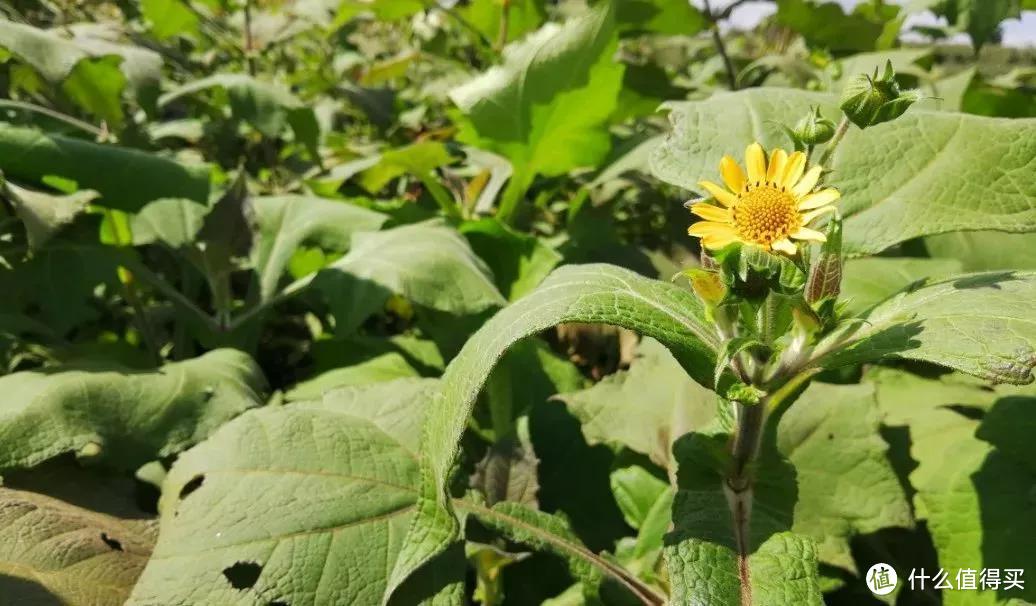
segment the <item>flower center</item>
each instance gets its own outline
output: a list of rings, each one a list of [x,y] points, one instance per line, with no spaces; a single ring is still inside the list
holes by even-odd
[[[750,185],[740,196],[737,204],[734,208],[734,222],[738,233],[743,240],[769,247],[773,242],[784,238],[799,228],[801,221],[795,198],[789,192],[771,185],[766,184],[754,186]]]

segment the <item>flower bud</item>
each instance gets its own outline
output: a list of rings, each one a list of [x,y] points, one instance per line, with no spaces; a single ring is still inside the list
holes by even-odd
[[[837,126],[830,120],[822,117],[819,112],[819,107],[814,106],[807,115],[798,122],[792,132],[794,138],[807,146],[815,145],[825,143],[833,137]]]
[[[827,232],[827,240],[824,244],[818,257],[813,264],[803,292],[804,298],[809,304],[814,305],[830,299],[836,299],[840,291],[840,286],[842,278],[842,265],[841,244],[842,236],[840,219],[836,217],[830,222]]]
[[[879,79],[877,69],[873,76],[862,74],[852,77],[843,90],[840,106],[848,118],[861,129],[892,120],[902,115],[910,105],[922,98],[920,91],[901,91],[895,79],[895,73],[889,60],[886,65],[884,73]]]

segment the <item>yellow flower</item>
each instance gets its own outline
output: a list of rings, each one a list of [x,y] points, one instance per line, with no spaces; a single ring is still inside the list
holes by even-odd
[[[781,149],[772,150],[768,164],[762,147],[756,142],[746,148],[747,175],[732,157],[724,155],[720,164],[720,172],[727,189],[709,181],[702,181],[698,184],[710,194],[720,206],[703,201],[690,205],[691,212],[705,220],[693,224],[688,231],[691,236],[700,237],[705,248],[716,249],[738,242],[794,255],[797,249],[796,240],[826,241],[824,234],[807,226],[812,220],[825,213],[834,211],[833,204],[841,195],[832,187],[813,192],[823,169],[819,165],[806,170],[807,156],[801,152],[787,153]]]

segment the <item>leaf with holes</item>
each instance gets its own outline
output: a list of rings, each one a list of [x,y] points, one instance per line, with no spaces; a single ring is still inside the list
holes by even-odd
[[[416,510],[419,477],[418,446],[421,417],[437,387],[435,380],[407,379],[360,388],[345,388],[327,393],[322,400],[253,410],[223,427],[209,440],[180,456],[163,485],[160,534],[156,548],[128,604],[212,603],[228,605],[280,602],[294,604],[381,604],[386,597],[386,578],[401,550],[400,540]],[[404,592],[395,599],[416,604],[417,598]],[[460,570],[445,570],[447,577]]]
[[[5,604],[88,604],[100,606],[118,606],[124,603],[149,557],[154,541],[154,527],[146,520],[122,519],[76,507],[60,500],[29,492],[0,487],[0,594]]]

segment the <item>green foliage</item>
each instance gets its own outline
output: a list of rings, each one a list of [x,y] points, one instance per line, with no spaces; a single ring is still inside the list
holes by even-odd
[[[269,2],[159,0],[44,3],[18,0],[0,11],[0,475],[0,604],[373,604],[607,606],[682,604],[851,605],[874,603],[864,575],[879,560],[896,568],[901,585],[881,601],[902,606],[1036,603],[1036,588],[913,591],[906,580],[911,569],[1033,569],[1033,406],[1036,198],[1033,52],[997,46],[1001,24],[1032,1],[922,0],[913,3],[780,0],[758,28],[740,32],[726,23],[741,3],[674,0],[357,0]],[[729,222],[743,241],[755,202],[766,225],[804,239],[793,252],[739,241],[711,251],[686,231],[702,215]],[[780,148],[807,153],[810,191],[833,187],[841,195],[800,233],[795,218],[796,200],[766,184],[789,170]],[[899,35],[921,10],[934,10],[948,26],[912,26],[914,38],[969,34],[974,46],[907,43]],[[744,190],[729,162],[757,140],[771,164],[751,166],[753,188]],[[735,194],[701,190],[700,180],[724,181]],[[731,209],[695,207],[703,192]]]
[[[5,599],[12,603],[28,604],[51,600],[74,604],[123,604],[150,555],[154,542],[154,527],[146,521],[122,519],[75,507],[63,501],[30,492],[0,487],[0,585]],[[59,536],[61,549],[32,549]]]
[[[570,21],[559,28],[550,26],[507,48],[503,64],[455,89],[450,96],[464,114],[457,117],[460,125],[459,141],[505,155],[516,169],[501,199],[500,215],[505,219],[511,217],[536,175],[557,176],[575,168],[594,166],[604,158],[611,146],[605,123],[616,106],[616,99],[622,80],[623,66],[612,59],[617,47],[617,35],[611,2],[607,2],[590,14]]]
[[[837,205],[844,218],[844,247],[850,256],[874,254],[911,238],[950,231],[988,229],[1023,232],[1036,228],[1033,200],[1036,196],[1031,180],[1009,178],[1023,174],[1034,152],[1032,132],[1036,132],[1036,122],[1024,120],[1008,122],[945,112],[930,112],[914,108],[897,120],[861,131],[852,129],[834,154],[830,184],[844,193]],[[820,105],[822,115],[838,115],[832,96],[791,90],[773,91],[748,91],[716,96],[705,101],[669,104],[674,131],[652,157],[652,170],[660,179],[694,191],[700,178],[718,180],[718,158],[727,153],[740,158],[746,142],[758,140],[765,146],[778,145],[785,139],[778,123],[795,121],[813,105]],[[910,133],[925,132],[924,140]],[[971,146],[976,139],[985,142],[980,146]]]
[[[0,453],[0,470],[32,466],[66,452],[124,469],[131,469],[153,459],[172,455],[203,439],[229,419],[262,402],[266,385],[261,372],[246,355],[230,350],[218,350],[193,360],[168,364],[157,370],[144,371],[91,361],[40,370],[18,372],[0,378],[3,396],[0,406],[0,434],[5,436]]]

